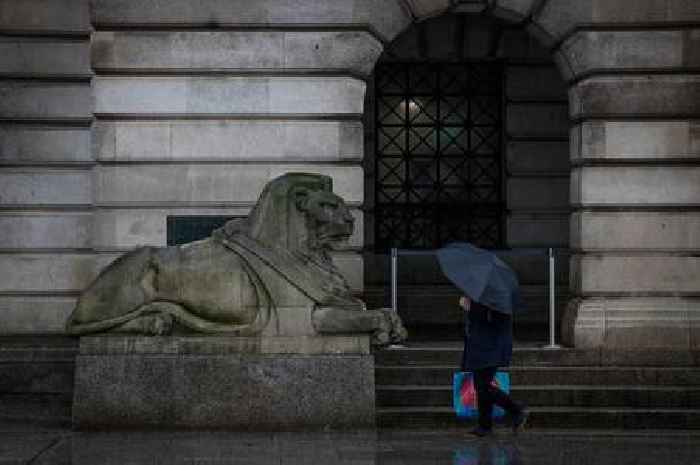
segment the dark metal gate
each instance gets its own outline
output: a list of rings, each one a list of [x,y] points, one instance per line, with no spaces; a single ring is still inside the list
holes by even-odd
[[[384,251],[391,247],[408,248],[436,248],[452,241],[469,241],[486,248],[501,247],[503,242],[502,143],[502,117],[503,67],[499,62],[466,62],[462,63],[385,63],[377,66],[375,77],[376,162],[375,167],[375,242],[378,249]]]

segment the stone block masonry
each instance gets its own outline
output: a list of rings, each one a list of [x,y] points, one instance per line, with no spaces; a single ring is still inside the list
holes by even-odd
[[[390,0],[204,1],[105,0],[0,0],[0,94],[0,267],[11,274],[0,291],[0,334],[61,332],[58,316],[105,262],[139,241],[164,241],[156,222],[174,213],[224,215],[249,209],[248,201],[235,198],[249,179],[252,191],[267,175],[288,169],[323,170],[333,176],[339,191],[350,193],[359,218],[364,202],[362,118],[366,79],[384,48],[413,22],[448,11],[451,3],[443,0],[399,1]],[[517,183],[552,181],[559,184],[569,170],[558,154],[565,150],[566,100],[554,98],[553,70],[535,67],[552,53],[569,89],[571,159],[571,236],[575,254],[570,275],[577,299],[568,318],[572,345],[624,345],[625,336],[673,327],[694,341],[697,275],[685,274],[675,285],[670,278],[676,265],[695,270],[699,149],[699,2],[684,0],[647,0],[630,9],[628,0],[497,0],[483,3],[487,13],[524,25],[530,36],[509,27],[493,55],[522,57],[507,86],[511,95],[507,166]],[[507,227],[509,245],[566,244],[564,188],[536,197],[557,207],[545,214],[515,199]],[[641,298],[678,299],[669,306],[690,305],[688,325],[669,323],[662,305],[642,306]],[[356,250],[365,239],[360,239],[339,256],[359,292],[362,282],[362,265]],[[483,29],[474,28],[462,37],[461,46],[469,57],[489,43]],[[665,276],[653,284],[645,270],[647,265]],[[674,343],[670,336],[652,339],[655,347]],[[436,30],[439,46],[451,32]],[[536,105],[523,92],[526,87],[536,93]],[[165,191],[137,184],[164,183]],[[644,344],[645,338],[630,337],[629,344]],[[547,123],[532,125],[528,113]],[[131,190],[118,190],[121,179]],[[152,202],[142,195],[156,191]]]
[[[74,302],[76,291],[94,276],[97,259],[91,252],[92,198],[90,127],[93,112],[90,82],[92,75],[89,58],[90,26],[87,1],[1,0],[0,5],[0,144],[0,291],[0,334],[62,334],[65,320]]]
[[[325,173],[334,178],[334,191],[347,200],[360,226],[362,222],[362,115],[366,78],[382,48],[382,37],[398,29],[409,19],[397,3],[389,5],[381,15],[368,14],[376,5],[372,2],[300,2],[294,10],[273,1],[253,4],[204,1],[194,11],[189,2],[171,2],[166,10],[157,2],[105,2],[97,0],[92,3],[93,43],[90,62],[97,75],[93,88],[95,123],[93,132],[95,223],[93,231],[95,248],[115,253],[142,244],[165,245],[164,224],[169,215],[204,215],[247,214],[267,180],[291,171]],[[348,248],[333,258],[358,293],[363,287],[362,259],[356,252],[363,244],[362,234],[355,234]]]

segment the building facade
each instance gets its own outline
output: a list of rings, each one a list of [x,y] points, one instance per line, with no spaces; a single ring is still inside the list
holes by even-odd
[[[91,0],[0,0],[0,275],[0,334],[60,334],[79,293],[114,257],[138,245],[166,245],[168,217],[246,215],[266,181],[288,171],[310,171],[332,175],[335,191],[351,204],[358,226],[349,248],[335,257],[354,288],[361,293],[366,281],[362,253],[376,245],[377,147],[376,67],[416,60],[446,63],[486,58],[506,60],[503,143],[503,247],[567,246],[568,269],[561,278],[569,289],[561,327],[567,343],[577,347],[636,348],[690,350],[700,348],[700,4],[694,0],[256,0]],[[438,16],[463,18],[461,43],[479,44],[479,33],[501,23],[499,40],[456,50],[442,42],[439,35],[449,29]],[[410,31],[433,28],[433,35]]]

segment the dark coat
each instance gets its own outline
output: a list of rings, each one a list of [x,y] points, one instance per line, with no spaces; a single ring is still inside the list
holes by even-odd
[[[510,364],[512,356],[512,323],[511,316],[491,310],[480,304],[472,301],[471,308],[467,313],[468,317],[462,365],[462,370],[467,371],[490,367],[505,367]]]

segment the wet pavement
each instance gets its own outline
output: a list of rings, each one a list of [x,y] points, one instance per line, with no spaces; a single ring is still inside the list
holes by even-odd
[[[12,431],[0,434],[0,464],[79,465],[194,465],[259,464],[296,465],[300,464],[357,465],[595,465],[700,465],[700,433],[659,431],[639,432],[602,432],[528,431],[515,437],[505,430],[490,439],[473,438],[461,431],[392,431],[337,433],[159,433],[80,433],[61,431],[29,432]]]

